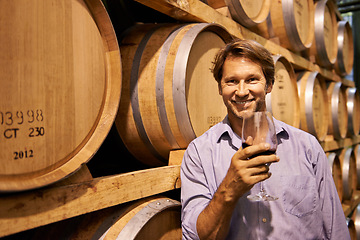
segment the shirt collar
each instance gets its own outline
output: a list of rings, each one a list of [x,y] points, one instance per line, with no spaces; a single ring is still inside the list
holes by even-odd
[[[273,119],[275,126],[276,134],[279,135],[283,133],[281,132],[287,132],[285,128],[283,126],[284,123],[278,120],[273,117]]]
[[[226,116],[223,120],[223,121],[219,123],[219,127],[217,128],[215,132],[217,141],[218,143],[226,134],[231,140],[231,144],[235,146],[235,147],[239,149],[241,147],[242,143],[240,136],[237,135],[232,129],[229,122],[228,116]],[[274,118],[273,119],[275,124],[276,134],[278,136],[288,132],[286,130],[282,125],[284,124],[282,122]]]

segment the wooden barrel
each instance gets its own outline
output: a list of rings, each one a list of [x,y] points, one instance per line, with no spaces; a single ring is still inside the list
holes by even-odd
[[[314,20],[315,26],[314,30],[315,32],[314,37],[314,41],[310,49],[310,54],[315,56],[316,63],[323,67],[327,68],[331,68],[335,62],[337,57],[337,51],[338,47],[337,40],[337,24],[335,11],[335,7],[333,2],[329,0],[322,0],[315,3],[315,15]]]
[[[356,233],[356,238],[354,239],[360,239],[360,204],[358,204],[353,213],[352,218],[354,222]]]
[[[1,81],[0,98],[0,191],[17,191],[37,188],[57,181],[73,173],[92,157],[104,140],[112,125],[117,112],[121,89],[121,67],[119,47],[108,15],[100,0],[73,0],[69,1],[53,0],[44,0],[32,1],[20,0],[18,1],[1,1],[0,6],[1,19],[0,24],[0,77]]]
[[[334,66],[337,73],[342,76],[345,76],[351,73],[353,67],[354,57],[354,47],[352,29],[348,21],[339,21],[337,25],[338,29],[337,42],[338,46],[337,57],[335,62],[335,66]]]
[[[327,134],[329,117],[328,100],[326,89],[325,79],[322,78],[318,72],[313,72],[305,71],[299,73],[297,77],[298,83],[298,88],[300,103],[300,128],[316,136],[319,141],[323,141]]]
[[[357,185],[356,189],[360,190],[360,144],[357,144],[353,146],[353,151],[356,164],[356,169],[357,175],[356,173],[357,179]]]
[[[284,47],[294,51],[299,52],[304,50],[310,48],[314,37],[314,4],[312,0],[283,0],[279,1],[272,1],[271,6],[270,13],[271,23],[267,24],[272,26],[272,31],[274,31],[275,36],[279,38],[280,44]]]
[[[112,224],[108,225],[109,221],[102,221],[100,227],[95,219],[94,223],[99,226],[93,237],[100,236],[100,239],[118,239],[141,240],[152,239],[157,240],[176,239],[180,240],[182,235],[181,230],[181,219],[180,214],[181,210],[181,206],[180,202],[166,198],[156,198],[152,199],[144,199],[136,202],[126,209],[121,208],[114,213],[119,217],[114,217],[113,212],[111,218],[108,220],[113,221]]]
[[[233,19],[241,24],[246,27],[252,27],[264,21],[267,17],[270,11],[271,1],[269,0],[225,0],[228,7],[231,15]]]
[[[355,225],[354,221],[350,218],[347,217],[346,220],[347,225],[350,235],[350,239],[353,240],[357,240],[357,234]]]
[[[351,200],[356,190],[357,184],[357,176],[356,161],[353,148],[349,147],[351,148],[344,148],[337,151],[337,154],[340,160],[340,163],[342,171],[343,187],[343,201],[346,200]]]
[[[267,17],[270,11],[271,0],[200,0],[203,2],[216,9],[227,7],[230,13],[231,18],[246,27],[252,27],[264,21]]]
[[[360,127],[360,94],[356,87],[352,88],[347,88],[346,95],[347,93],[347,102],[348,122],[348,134],[346,134],[350,137],[359,135]]]
[[[182,236],[181,225],[181,205],[178,201],[165,197],[156,196],[142,199],[93,212],[46,226],[37,229],[28,239],[74,239],[88,240],[95,239],[110,240],[114,239],[129,240],[161,240],[176,239],[180,240]]]
[[[169,152],[174,149],[185,148],[195,138],[203,133],[216,123],[222,120],[226,113],[226,109],[218,92],[218,86],[211,73],[212,62],[217,51],[232,39],[229,33],[219,25],[202,23],[182,26],[165,25],[149,26],[139,26],[128,32],[120,46],[122,53],[124,65],[123,72],[123,84],[119,111],[116,120],[116,126],[125,145],[136,158],[148,165],[156,166],[167,164]]]
[[[271,16],[270,11],[266,19],[262,22],[253,27],[249,28],[252,32],[254,32],[259,35],[267,39],[273,39],[276,43],[280,45],[280,43],[276,37],[274,31],[271,19]],[[275,39],[277,40],[274,40]]]
[[[337,154],[333,152],[328,152],[327,155],[328,160],[332,175],[337,191],[340,201],[342,201],[343,195],[343,188],[342,183],[343,185],[342,175],[342,171],[340,162],[339,158]]]
[[[328,82],[327,84],[328,104],[330,116],[329,118],[328,133],[333,135],[334,139],[342,139],[346,137],[348,128],[348,120],[346,88],[341,82]]]
[[[271,93],[266,95],[266,104],[268,111],[272,113],[275,118],[284,122],[288,124],[298,128],[300,124],[300,105],[298,92],[296,75],[292,66],[288,60],[285,57],[277,55],[278,56],[273,56],[275,67],[275,82],[273,87]]]

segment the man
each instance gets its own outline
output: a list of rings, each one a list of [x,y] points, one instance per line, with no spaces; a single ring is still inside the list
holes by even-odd
[[[268,150],[269,144],[253,145],[242,149],[241,132],[244,112],[266,111],[265,98],[266,94],[271,92],[274,81],[274,65],[271,54],[260,44],[249,40],[236,40],[220,51],[215,60],[213,74],[218,83],[219,91],[227,108],[228,115],[224,120],[190,143],[185,153],[181,169],[182,186],[181,191],[183,239],[295,239],[350,239],[344,215],[330,171],[325,153],[315,138],[311,135],[275,119],[278,147],[274,155],[257,155]],[[248,195],[259,192],[259,182],[262,182],[267,193],[279,197],[276,201],[253,202],[247,199]]]

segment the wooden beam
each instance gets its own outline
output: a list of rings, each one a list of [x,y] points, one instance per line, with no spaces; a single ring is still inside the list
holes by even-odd
[[[64,186],[60,186],[23,193],[0,196],[0,237],[9,235],[48,224],[84,214],[134,200],[154,195],[178,188],[180,188],[180,166],[175,165],[144,170],[111,176],[96,178],[90,181]]]
[[[353,214],[353,210],[356,209],[356,208],[360,202],[360,192],[358,189],[355,194],[354,192],[354,195],[351,200],[348,200],[343,203],[342,204],[343,209],[345,217],[346,216],[351,216]]]
[[[216,23],[226,28],[229,33],[233,35],[243,39],[240,30],[240,25],[231,19],[226,17],[214,9],[202,2],[198,0],[140,0],[134,0],[140,3],[154,9],[182,22],[195,22]]]
[[[360,135],[356,136],[351,137],[353,138],[348,138],[337,140],[334,139],[333,136],[329,135],[325,138],[325,141],[320,142],[320,144],[324,150],[325,152],[332,151],[350,146],[360,143]]]
[[[169,160],[169,165],[181,165],[182,161],[185,151],[185,149],[180,149],[178,150],[174,150],[170,151]]]

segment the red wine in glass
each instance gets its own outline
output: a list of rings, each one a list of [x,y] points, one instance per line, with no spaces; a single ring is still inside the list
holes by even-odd
[[[277,149],[269,149],[269,150],[262,152],[261,153],[252,155],[252,158],[262,155],[270,155],[275,154],[276,150]],[[243,149],[249,146],[250,146],[250,145],[244,142],[243,141],[242,146]]]

